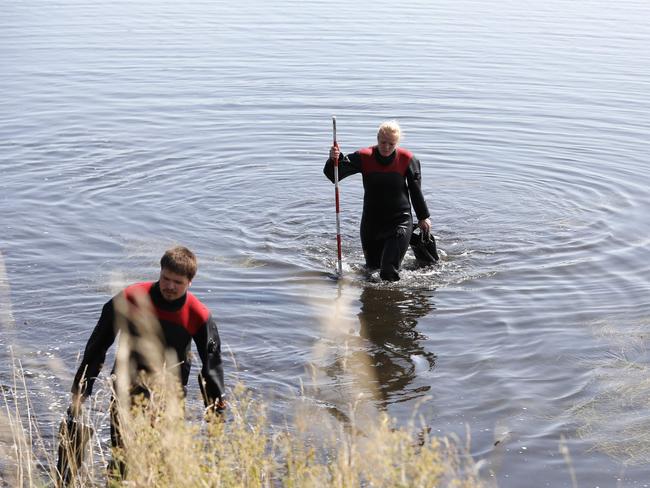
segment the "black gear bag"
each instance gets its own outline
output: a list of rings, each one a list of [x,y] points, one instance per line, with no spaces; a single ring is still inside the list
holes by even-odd
[[[414,225],[414,229],[410,239],[410,246],[419,265],[426,266],[435,264],[439,261],[439,257],[434,236],[429,232],[424,232],[416,225]]]

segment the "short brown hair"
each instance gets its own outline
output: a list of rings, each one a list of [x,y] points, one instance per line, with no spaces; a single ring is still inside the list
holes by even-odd
[[[186,277],[191,281],[196,274],[198,266],[196,257],[194,253],[186,247],[182,246],[176,246],[167,250],[162,257],[160,261],[161,269],[166,269],[170,271]]]

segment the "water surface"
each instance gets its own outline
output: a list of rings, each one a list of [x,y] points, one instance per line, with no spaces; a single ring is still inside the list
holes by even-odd
[[[77,359],[104,303],[121,285],[156,277],[159,256],[170,244],[183,243],[197,251],[201,267],[191,289],[215,312],[225,346],[228,382],[240,379],[259,394],[272,398],[280,413],[301,393],[328,412],[344,417],[351,395],[367,392],[369,404],[407,423],[416,407],[434,434],[470,434],[470,452],[484,462],[481,474],[503,486],[572,486],[569,468],[558,447],[564,437],[579,486],[648,486],[647,397],[650,236],[648,223],[650,72],[650,6],[644,2],[486,1],[341,2],[223,2],[121,1],[99,4],[31,0],[5,3],[0,21],[0,233],[2,384],[11,383],[10,346],[26,368],[39,418],[54,423],[64,406]],[[345,279],[332,280],[335,264],[334,191],[321,170],[331,140],[331,115],[338,116],[338,139],[345,152],[372,144],[379,122],[397,117],[406,133],[402,143],[422,161],[424,189],[444,261],[434,269],[417,270],[409,253],[401,282],[388,286],[365,281],[358,232],[363,187],[352,177],[341,184]]]

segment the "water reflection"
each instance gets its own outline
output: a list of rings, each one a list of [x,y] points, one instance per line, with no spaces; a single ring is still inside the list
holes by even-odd
[[[405,401],[421,396],[430,389],[430,385],[413,385],[416,375],[425,371],[429,371],[434,367],[436,358],[434,353],[425,349],[422,343],[426,338],[416,327],[419,319],[429,314],[434,308],[429,291],[407,289],[366,286],[360,296],[361,307],[358,316],[360,327],[360,336],[370,341],[369,347],[364,351],[368,356],[367,360],[376,375],[376,391],[380,405],[384,406],[390,403]]]

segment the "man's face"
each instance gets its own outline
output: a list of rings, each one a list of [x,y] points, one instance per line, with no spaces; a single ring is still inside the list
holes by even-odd
[[[182,297],[187,291],[191,283],[191,281],[185,276],[163,268],[160,273],[159,283],[160,287],[160,291],[163,297],[167,301],[173,301]]]
[[[390,156],[398,145],[399,139],[398,134],[392,134],[384,132],[379,132],[377,136],[378,146],[378,150],[382,157],[386,157]]]

